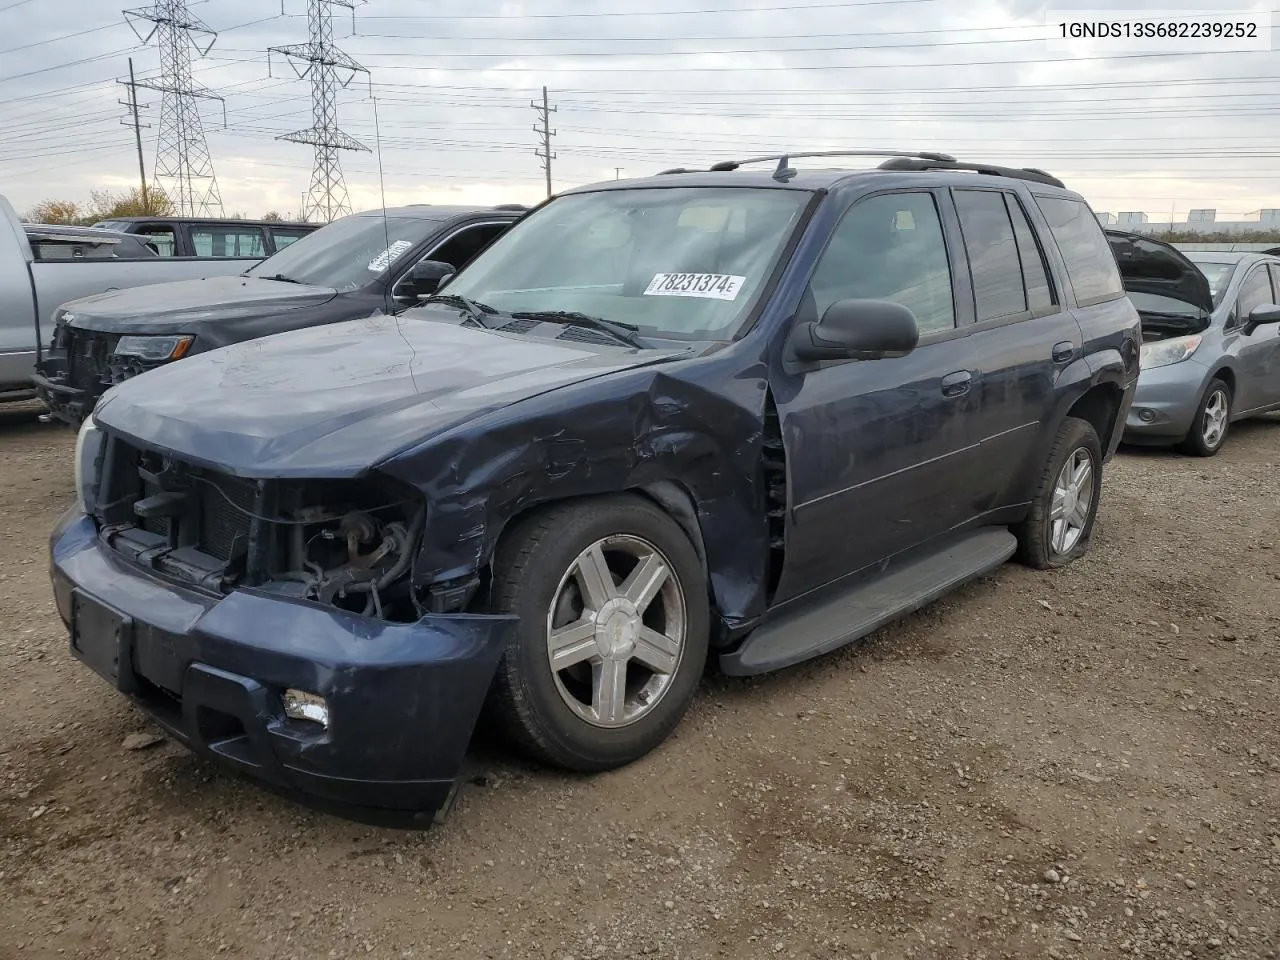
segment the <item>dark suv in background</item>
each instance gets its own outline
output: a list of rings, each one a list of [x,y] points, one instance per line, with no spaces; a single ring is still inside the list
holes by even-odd
[[[479,207],[423,205],[357,213],[334,221],[239,274],[111,291],[65,303],[55,314],[55,330],[33,377],[39,395],[54,417],[76,427],[109,387],[159,366],[226,345],[285,331],[405,310],[434,289],[442,273],[458,270],[505,230],[525,211],[521,206]]]
[[[641,757],[670,734],[691,700],[709,654],[731,675],[776,670],[845,645],[1015,556],[1037,568],[1057,568],[1085,554],[1099,503],[1103,465],[1118,443],[1138,372],[1140,327],[1101,229],[1085,201],[1044,172],[873,151],[876,170],[795,170],[790,156],[738,163],[572,189],[533,211],[416,309],[234,345],[124,383],[104,398],[78,438],[79,501],[52,536],[52,583],[75,653],[183,742],[280,787],[332,800],[408,810],[445,805],[482,704],[487,703],[513,743],[540,760],[578,770],[603,770]]]
[[[322,226],[314,223],[238,219],[208,219],[173,217],[121,217],[99,222],[93,226],[143,236],[163,257],[202,257],[260,259],[267,257]]]

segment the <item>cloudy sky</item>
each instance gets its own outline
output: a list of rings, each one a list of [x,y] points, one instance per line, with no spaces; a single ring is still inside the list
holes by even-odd
[[[1083,192],[1098,210],[1147,210],[1155,221],[1194,207],[1216,207],[1220,221],[1280,204],[1279,54],[1271,51],[1117,56],[1098,44],[1064,49],[1045,40],[1063,10],[1107,6],[1099,1],[1044,3],[1008,0],[618,0],[611,7],[584,0],[368,0],[351,13],[335,7],[335,41],[370,71],[339,94],[342,129],[373,148],[376,99],[387,202],[534,202],[544,194],[530,102],[547,85],[555,106],[555,187],[629,176],[780,150],[886,147],[950,152],[964,158],[1043,167]],[[115,0],[0,0],[0,189],[21,212],[47,197],[87,201],[91,189],[133,186],[138,176],[132,129],[121,124],[128,56],[141,78],[158,75],[159,51],[138,41]],[[266,48],[307,40],[305,0],[191,0],[188,9],[219,33],[209,56],[192,60],[195,79],[225,96],[226,127],[220,105],[206,102],[201,112],[226,212],[257,216],[272,208],[296,214],[310,178],[311,148],[274,139],[311,124],[309,86]],[[342,164],[355,207],[379,206],[378,164],[374,153],[347,153]],[[1270,8],[1270,3],[1125,0],[1125,8]],[[155,124],[143,133],[147,171],[155,165]],[[160,94],[142,90],[151,120],[159,120]]]

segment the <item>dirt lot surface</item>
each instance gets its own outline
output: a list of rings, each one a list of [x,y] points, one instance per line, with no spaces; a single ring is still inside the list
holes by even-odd
[[[0,419],[0,958],[414,958],[779,957],[1280,957],[1280,420],[1241,424],[1221,457],[1201,462],[1165,453],[1122,454],[1110,469],[1093,554],[1068,570],[1046,575],[1013,566],[876,635],[867,645],[760,681],[709,678],[676,738],[639,764],[586,779],[522,765],[492,745],[477,747],[458,806],[444,825],[424,833],[371,828],[298,808],[165,743],[130,751],[124,741],[147,728],[137,713],[71,657],[46,584],[46,533],[72,499],[71,436],[10,409]]]

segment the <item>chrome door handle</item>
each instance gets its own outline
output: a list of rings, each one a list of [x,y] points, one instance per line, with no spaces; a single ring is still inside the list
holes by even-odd
[[[944,396],[954,397],[966,394],[969,390],[973,375],[968,371],[956,371],[942,378],[941,385],[941,391]]]

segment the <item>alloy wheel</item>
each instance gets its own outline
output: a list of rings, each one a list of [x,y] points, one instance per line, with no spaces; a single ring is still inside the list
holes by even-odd
[[[669,560],[651,543],[633,535],[615,535],[598,540],[580,553],[560,580],[547,614],[547,653],[557,690],[566,706],[583,720],[597,727],[625,727],[649,713],[667,692],[682,660],[688,620],[683,590]]]
[[[1091,453],[1081,446],[1073,451],[1066,461],[1055,482],[1049,519],[1050,525],[1050,544],[1056,554],[1065,555],[1075,548],[1083,536],[1088,524],[1096,486],[1096,474]]]
[[[1219,387],[1212,392],[1205,405],[1202,423],[1202,439],[1205,447],[1211,450],[1215,449],[1222,443],[1226,430],[1229,413],[1229,400],[1225,390]]]

